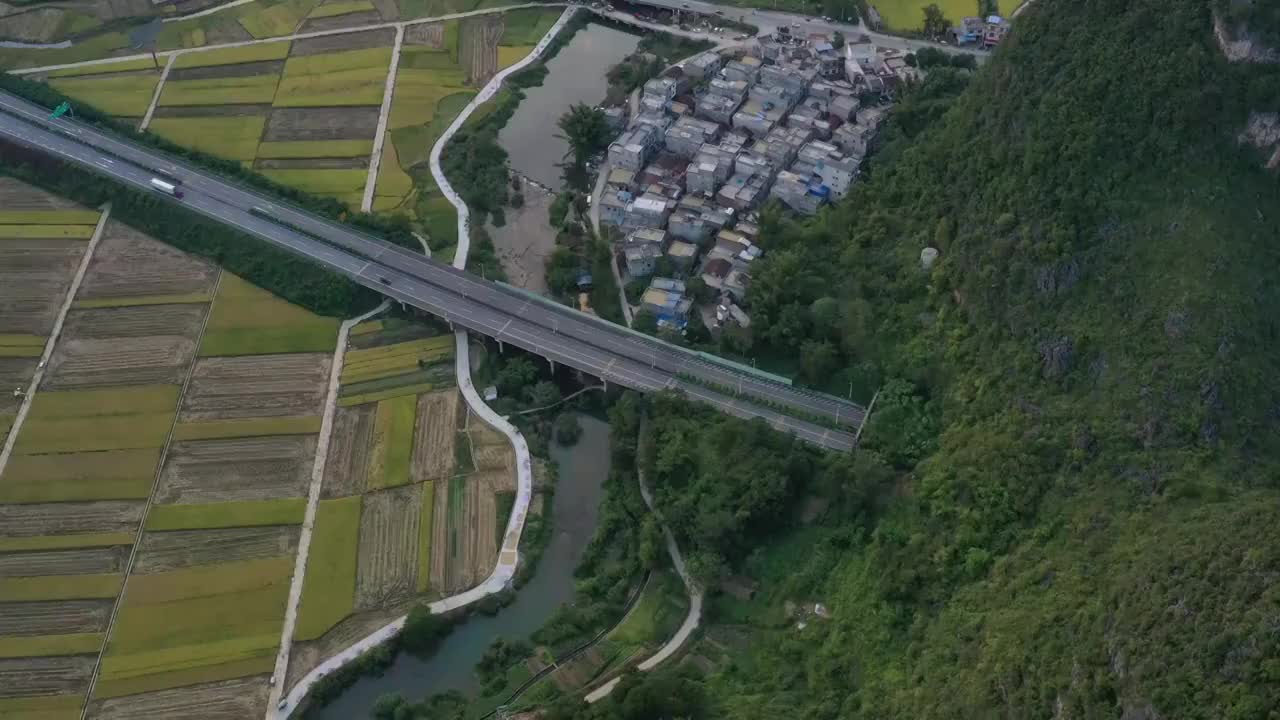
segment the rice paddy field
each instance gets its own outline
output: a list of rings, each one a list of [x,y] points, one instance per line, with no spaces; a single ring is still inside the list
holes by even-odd
[[[515,490],[513,452],[502,435],[470,417],[453,383],[454,338],[420,323],[394,318],[370,320],[352,328],[340,376],[339,401],[322,482],[320,512],[314,532],[286,685],[291,684],[322,660],[406,610],[416,599],[441,597],[473,586],[490,572],[497,558],[496,495]]]
[[[7,717],[151,717],[199,706],[203,717],[240,718],[264,714],[306,500],[339,321],[317,317],[210,265],[108,219],[73,297],[67,297],[99,214],[5,179],[0,181],[0,268],[23,270],[0,281],[0,357],[11,376],[16,362],[33,364],[63,305],[69,309],[23,424],[15,429],[14,452],[0,474],[0,715]],[[406,463],[392,456],[392,471]],[[100,656],[100,673],[89,687]]]

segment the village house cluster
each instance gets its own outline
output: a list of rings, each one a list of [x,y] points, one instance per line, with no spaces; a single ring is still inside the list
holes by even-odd
[[[644,84],[637,114],[608,149],[608,177],[597,209],[602,223],[617,227],[624,238],[616,252],[631,279],[653,277],[641,305],[658,317],[660,325],[683,328],[693,304],[682,278],[699,277],[718,297],[714,322],[750,323],[744,309],[752,264],[761,254],[754,211],[771,198],[807,216],[850,192],[871,139],[889,111],[885,102],[899,83],[916,75],[899,51],[879,49],[866,40],[836,48],[827,35],[793,36],[784,27],[778,34],[759,37],[749,51],[723,55],[710,50]],[[621,127],[624,111],[610,108],[609,117]]]

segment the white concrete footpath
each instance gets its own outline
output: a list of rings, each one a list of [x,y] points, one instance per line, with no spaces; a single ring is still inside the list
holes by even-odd
[[[45,370],[72,304],[85,275],[91,259],[99,242],[110,213],[110,202],[103,206],[100,216],[72,280],[38,362],[36,370],[31,379],[3,447],[0,451],[0,475],[2,475],[14,447],[21,428],[29,411],[44,374]]]
[[[668,659],[682,648],[700,623],[704,592],[691,580],[673,534],[654,507],[652,496],[644,481],[643,474],[638,472],[638,480],[642,496],[647,506],[658,518],[665,536],[668,551],[675,567],[690,594],[690,605],[688,614],[680,627],[668,642],[654,654],[637,665],[637,669],[641,672],[650,671]],[[617,676],[584,696],[587,703],[594,703],[609,695],[621,680],[621,676]]]
[[[166,81],[177,57],[180,53],[174,53],[168,57],[162,71],[148,108],[143,118],[139,124],[138,130],[142,131],[147,129],[151,121]]]
[[[377,180],[382,157],[389,115],[391,109],[396,78],[404,35],[404,25],[398,25],[396,31],[392,56],[385,83],[383,98],[372,151],[369,163],[369,170],[361,206],[362,211],[368,212],[372,210]]]
[[[428,607],[434,613],[443,613],[458,609],[510,587],[518,565],[518,548],[532,494],[532,458],[526,441],[513,425],[486,405],[476,390],[471,379],[469,344],[466,332],[459,329],[455,334],[455,369],[458,386],[470,410],[507,437],[515,449],[517,460],[517,495],[506,529],[495,568],[482,583],[462,593],[430,603]],[[465,267],[469,246],[469,212],[465,204],[449,184],[439,164],[439,157],[444,145],[483,101],[493,96],[506,76],[536,60],[573,14],[571,7],[566,11],[538,45],[525,59],[497,74],[460,114],[433,148],[431,162],[434,180],[458,212],[459,244],[452,264],[459,268]],[[298,708],[312,688],[321,678],[351,662],[369,650],[390,640],[403,628],[407,616],[401,616],[326,660],[308,673],[281,700],[277,700],[279,690],[273,688],[272,699],[267,712],[268,720],[287,718]],[[295,587],[291,588],[290,609],[286,619],[286,627],[296,618],[294,592],[300,593],[301,572],[305,567],[304,552],[300,544],[299,569],[295,570]],[[305,533],[314,519],[314,503],[309,499]],[[287,627],[282,639],[282,654],[288,654],[283,645],[291,639],[292,633]],[[283,670],[278,662],[277,677],[283,680],[287,658]],[[318,496],[318,484],[313,479],[313,497]],[[329,411],[327,407],[325,423],[329,422]]]
[[[332,361],[320,431],[318,437],[313,469],[290,589],[278,655],[273,676],[277,681],[271,685],[267,718],[274,717],[281,695],[286,674],[309,553],[309,548],[327,460],[327,454],[332,434],[341,374],[350,331],[354,326],[388,309],[391,302],[388,298],[374,309],[361,315],[343,322],[340,326]]]
[[[464,268],[469,249],[469,213],[464,202],[452,187],[442,169],[440,162],[443,150],[453,136],[462,126],[474,111],[494,96],[508,76],[523,69],[539,59],[552,40],[563,28],[576,11],[576,7],[568,7],[538,44],[525,58],[496,74],[459,114],[433,146],[430,155],[430,167],[433,177],[442,193],[458,211],[458,242],[453,264],[458,269]]]

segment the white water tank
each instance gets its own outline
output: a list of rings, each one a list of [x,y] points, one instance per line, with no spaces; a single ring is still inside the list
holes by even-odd
[[[927,271],[931,269],[935,263],[939,255],[939,251],[932,247],[925,247],[920,254],[920,263],[923,270]]]

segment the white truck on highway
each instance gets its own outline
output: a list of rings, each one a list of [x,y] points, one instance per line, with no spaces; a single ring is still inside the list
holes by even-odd
[[[150,183],[151,187],[156,190],[163,193],[179,199],[183,198],[183,193],[177,182],[170,182],[157,178],[151,178]]]

